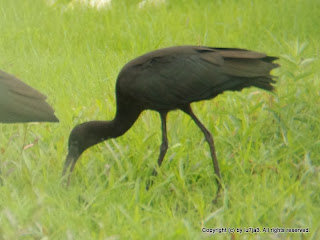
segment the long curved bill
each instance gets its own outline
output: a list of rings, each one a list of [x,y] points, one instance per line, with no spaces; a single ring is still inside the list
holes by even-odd
[[[64,166],[62,173],[62,178],[65,178],[67,174],[68,175],[66,185],[69,186],[72,172],[73,172],[75,165],[80,155],[79,155],[77,150],[76,148],[71,146],[69,149],[68,153]]]

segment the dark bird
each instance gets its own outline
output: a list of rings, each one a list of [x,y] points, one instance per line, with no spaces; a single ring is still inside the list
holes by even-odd
[[[23,82],[15,77],[7,73],[0,70],[0,122],[4,123],[39,122],[57,122],[59,121],[54,114],[54,110],[50,107],[46,101],[46,97],[41,93]]]
[[[117,111],[114,119],[110,121],[94,121],[86,122],[76,126],[70,133],[68,145],[68,153],[62,175],[64,176],[69,169],[68,184],[71,174],[78,159],[85,150],[96,144],[111,138],[116,138],[124,134],[134,123],[142,111],[149,109],[159,112],[161,120],[162,136],[162,142],[158,159],[159,166],[161,165],[168,147],[166,120],[167,113],[172,110],[179,109],[189,115],[203,133],[209,145],[219,190],[221,186],[220,179],[221,179],[219,167],[215,151],[214,142],[211,134],[194,114],[190,105],[193,102],[210,99],[225,91],[239,91],[244,88],[254,86],[269,91],[273,89],[272,83],[274,83],[270,71],[279,65],[272,62],[278,58],[265,55],[267,54],[240,49],[202,47],[196,46],[179,46],[157,50],[138,57],[125,65],[118,76],[116,84],[116,95]]]

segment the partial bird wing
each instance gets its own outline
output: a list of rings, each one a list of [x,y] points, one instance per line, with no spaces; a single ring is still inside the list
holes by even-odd
[[[245,87],[254,86],[269,90],[273,89],[272,85],[273,81],[269,73],[274,68],[279,66],[271,62],[277,58],[269,57],[262,53],[255,52],[239,49],[214,48],[190,46],[177,47],[167,48],[155,51],[142,56],[128,63],[119,74],[117,85],[119,92],[140,102],[147,108],[158,110],[164,109],[168,110],[178,108],[195,101],[210,99],[227,90],[235,91],[240,90]]]
[[[59,121],[54,114],[54,110],[50,107],[46,101],[46,97],[41,93],[33,88],[29,86],[15,77],[0,70],[0,122],[8,123],[27,122],[33,122],[31,121],[40,122],[57,122]]]

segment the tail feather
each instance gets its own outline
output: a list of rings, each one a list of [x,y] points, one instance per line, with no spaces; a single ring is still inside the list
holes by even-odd
[[[224,82],[220,87],[216,88],[216,93],[221,93],[226,90],[233,91],[240,91],[245,88],[251,87],[252,86],[269,91],[273,91],[274,87],[272,84],[276,83],[275,77],[270,74],[272,70],[280,66],[279,64],[272,62],[278,59],[277,57],[267,56],[261,53],[257,53],[249,51],[249,53],[240,49],[234,49],[224,56],[229,56],[224,58],[224,64],[220,68],[222,72],[230,77],[228,81]],[[231,55],[232,51],[233,52],[237,50],[237,54]],[[242,52],[245,55],[241,55]],[[250,56],[247,58],[244,56]]]
[[[274,90],[274,86],[272,84],[276,82],[277,81],[275,81],[271,78],[255,78],[252,82],[251,80],[252,86],[254,86],[268,91],[272,91]]]
[[[274,88],[272,84],[276,83],[275,82],[274,77],[269,73],[274,69],[281,66],[273,61],[278,60],[278,57],[268,56],[262,53],[258,53],[250,51],[237,49],[230,52],[226,51],[229,54],[223,53],[228,56],[224,58],[225,61],[222,67],[223,71],[230,76],[232,76],[231,81],[235,81],[235,87],[231,90],[240,90],[247,87],[254,86],[271,92]],[[237,52],[237,54],[232,55],[231,52]]]

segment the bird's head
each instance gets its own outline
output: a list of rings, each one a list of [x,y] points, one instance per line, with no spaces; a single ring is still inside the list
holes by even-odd
[[[62,176],[63,177],[69,172],[68,180],[67,184],[69,184],[71,174],[77,161],[83,152],[88,148],[98,143],[107,139],[102,133],[100,125],[100,122],[88,122],[80,124],[74,127],[70,134],[68,144],[68,152],[64,167],[63,169]]]

